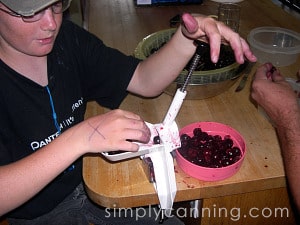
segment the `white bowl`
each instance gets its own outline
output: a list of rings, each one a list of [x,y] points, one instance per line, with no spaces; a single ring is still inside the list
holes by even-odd
[[[287,66],[294,63],[297,59],[300,51],[300,34],[296,32],[284,28],[276,27],[259,27],[252,30],[249,34],[247,38],[253,52],[257,57],[259,62],[262,63],[270,62],[274,65],[278,67],[283,66]]]

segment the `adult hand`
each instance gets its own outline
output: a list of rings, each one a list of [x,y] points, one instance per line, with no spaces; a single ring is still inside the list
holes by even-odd
[[[286,123],[283,121],[291,120],[295,114],[299,112],[298,100],[296,95],[292,88],[282,75],[279,70],[274,69],[273,65],[270,63],[266,63],[258,68],[255,75],[253,80],[252,87],[251,95],[254,100],[262,107],[275,124],[278,123]]]
[[[198,15],[194,17],[191,14],[185,13],[182,16],[182,21],[183,26],[181,26],[182,33],[187,37],[191,39],[205,39],[209,42],[211,51],[211,59],[215,64],[218,60],[220,49],[221,42],[226,42],[230,44],[235,54],[236,61],[241,64],[244,63],[245,58],[254,63],[257,60],[250,49],[249,46],[245,40],[223,23],[216,20],[210,17]]]

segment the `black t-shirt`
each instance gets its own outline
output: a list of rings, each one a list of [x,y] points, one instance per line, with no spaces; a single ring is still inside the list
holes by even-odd
[[[62,132],[83,120],[87,101],[96,100],[100,105],[110,108],[117,108],[127,93],[126,89],[139,61],[131,56],[126,56],[118,51],[106,46],[98,38],[79,27],[68,21],[64,21],[52,51],[48,57],[48,85],[53,101],[53,107],[50,106],[50,99],[47,89],[26,78],[9,67],[0,60],[0,165],[5,165],[18,160],[31,154],[49,143],[59,135],[53,119],[53,108],[55,109],[57,116],[57,120]],[[68,195],[82,180],[82,158],[74,162],[75,169],[61,174],[39,193],[29,201],[15,210],[9,213],[8,217],[31,219],[46,213],[52,209]]]

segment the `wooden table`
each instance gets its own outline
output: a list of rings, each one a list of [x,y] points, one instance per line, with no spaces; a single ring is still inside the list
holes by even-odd
[[[179,128],[197,121],[213,121],[227,124],[239,131],[246,140],[247,152],[243,165],[237,174],[225,180],[216,182],[205,182],[190,177],[186,174],[175,164],[177,187],[176,202],[199,199],[204,199],[203,206],[219,202],[229,207],[238,206],[243,208],[280,206],[290,208],[289,202],[286,190],[286,180],[279,145],[274,128],[257,110],[256,106],[251,100],[249,95],[250,89],[250,80],[244,90],[238,93],[234,92],[238,82],[227,91],[217,96],[203,100],[185,100],[176,120]],[[201,5],[191,5],[156,7],[136,7],[132,0],[112,1],[108,0],[96,1],[90,0],[89,25],[90,31],[99,36],[106,44],[119,49],[125,53],[131,54],[140,40],[147,35],[158,30],[169,28],[169,19],[177,14],[185,11],[205,14],[207,15],[216,14],[218,4],[212,1],[206,1]],[[83,169],[83,176],[89,196],[99,205],[110,208],[121,207],[136,207],[159,203],[154,187],[148,180],[142,169],[142,161],[138,158],[116,163],[110,162],[98,155],[89,155],[84,158]],[[279,26],[300,32],[299,20],[295,18],[268,0],[244,1],[240,3],[242,7],[240,33],[244,38],[252,29],[261,26]],[[163,94],[157,98],[151,99],[145,99],[130,95],[125,99],[120,108],[134,112],[142,116],[147,121],[153,123],[161,122],[172,100],[172,96]],[[93,103],[89,103],[86,117],[106,112],[108,110]],[[294,64],[280,69],[287,77],[295,77],[300,61]],[[266,221],[260,220],[257,224],[267,223],[272,224],[280,224],[280,219],[276,217],[275,222],[270,220]],[[202,218],[202,221],[213,224],[213,218]],[[293,223],[293,218],[285,219],[283,224]],[[246,224],[247,218],[242,218],[240,224]],[[258,64],[251,70],[254,72]],[[101,13],[95,9],[102,9]],[[228,223],[223,224],[230,224],[230,218]]]

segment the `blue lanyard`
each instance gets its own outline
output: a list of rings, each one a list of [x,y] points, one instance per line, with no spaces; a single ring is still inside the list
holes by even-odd
[[[52,111],[52,115],[55,127],[56,127],[59,134],[61,133],[61,129],[59,125],[57,120],[57,116],[54,105],[52,96],[50,90],[48,86],[46,86],[46,89],[48,93],[51,107]]]
[[[49,96],[50,104],[52,111],[52,115],[54,123],[55,126],[59,134],[61,134],[61,129],[58,123],[57,119],[57,115],[55,109],[53,100],[50,90],[48,86],[46,86],[46,90],[47,90]],[[74,164],[72,165],[64,171],[64,173],[74,170],[75,166]]]

